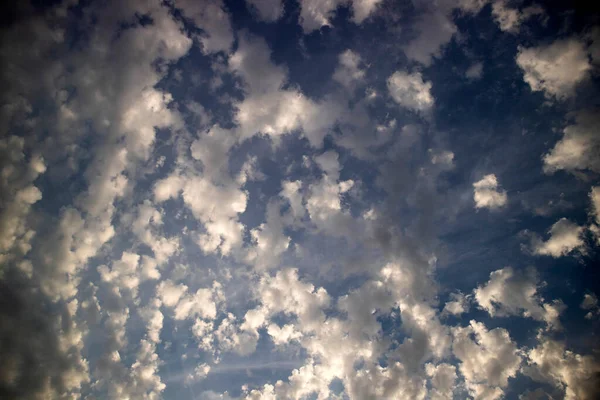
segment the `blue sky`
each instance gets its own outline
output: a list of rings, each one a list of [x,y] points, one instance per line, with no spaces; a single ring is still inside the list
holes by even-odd
[[[160,0],[92,1],[23,1],[4,7],[0,36],[0,101],[0,397],[10,399],[486,399],[596,399],[600,394],[599,325],[600,159],[598,68],[600,61],[600,16],[595,8],[579,3],[508,0]]]

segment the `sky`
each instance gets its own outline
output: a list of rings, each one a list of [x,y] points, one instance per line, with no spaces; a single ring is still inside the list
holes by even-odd
[[[433,399],[595,400],[600,393],[600,12],[583,1],[473,0],[26,0],[2,5],[0,23],[0,399],[232,400],[285,399]]]

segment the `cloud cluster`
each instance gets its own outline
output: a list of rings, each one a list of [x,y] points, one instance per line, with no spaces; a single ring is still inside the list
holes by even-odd
[[[524,386],[522,395],[591,399],[598,396],[599,361],[570,339],[590,340],[591,334],[572,331],[574,318],[593,326],[599,314],[595,287],[576,280],[567,268],[557,273],[578,292],[576,301],[558,298],[556,278],[542,267],[574,253],[585,263],[600,235],[597,117],[591,105],[565,115],[560,140],[539,140],[537,131],[505,136],[522,148],[496,155],[487,151],[473,131],[485,115],[465,115],[461,89],[478,93],[467,101],[487,105],[486,78],[496,69],[471,45],[481,38],[463,27],[489,17],[495,32],[519,44],[528,25],[540,22],[550,10],[503,1],[473,0],[399,3],[377,0],[336,0],[316,1],[246,0],[245,6],[222,0],[175,0],[84,2],[68,0],[47,6],[20,2],[0,33],[0,183],[0,398],[123,399],[196,398],[209,399],[450,399],[455,398],[498,399]],[[577,96],[595,73],[595,30],[545,44],[528,38],[528,46],[497,55],[524,74],[510,77],[544,93],[546,104],[582,104]],[[545,184],[573,204],[586,204],[584,212],[552,221],[545,237],[528,230],[548,215],[530,216],[522,198]],[[522,153],[541,164],[516,176],[507,164],[523,162]],[[505,238],[520,230],[530,241],[519,254],[517,242]],[[520,127],[547,126],[525,112]],[[537,337],[514,326],[519,318],[536,327]],[[481,168],[502,172],[502,186],[494,173],[472,181]],[[523,103],[502,97],[494,110]],[[502,222],[490,223],[481,209],[493,210]],[[462,51],[467,58],[446,57],[445,49]],[[511,125],[518,110],[511,107],[505,118]]]
[[[474,183],[473,182],[474,194],[473,196],[476,208],[487,208],[491,210],[496,210],[506,205],[508,197],[506,191],[499,189],[499,184],[495,174],[490,174],[485,176],[480,180]]]

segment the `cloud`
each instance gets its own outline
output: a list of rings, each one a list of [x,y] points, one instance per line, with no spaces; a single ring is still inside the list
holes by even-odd
[[[527,379],[511,382],[521,372],[574,398],[593,398],[598,365],[593,355],[577,354],[548,334],[563,321],[565,342],[572,341],[571,315],[598,314],[594,287],[583,286],[581,309],[567,309],[554,293],[557,276],[541,263],[536,274],[507,267],[482,278],[470,265],[482,254],[490,259],[508,243],[495,226],[473,240],[472,214],[460,212],[470,204],[473,162],[465,153],[474,149],[458,131],[484,114],[455,118],[464,100],[457,84],[466,85],[477,102],[484,58],[465,70],[481,40],[502,55],[500,35],[473,35],[463,14],[482,10],[486,0],[416,1],[409,7],[376,0],[303,1],[289,9],[279,0],[247,0],[247,8],[228,8],[230,1],[136,0],[80,3],[70,0],[40,8],[23,1],[11,7],[1,33],[0,111],[0,398],[63,398],[156,399],[203,389],[200,398],[242,399],[377,398],[448,399],[455,397],[495,398],[520,390],[528,396],[544,395]],[[518,198],[523,191],[560,190],[572,205],[582,204],[581,182],[593,182],[595,168],[592,109],[574,114],[558,143],[543,156],[547,173],[563,169],[583,179],[571,181],[527,170],[517,180],[504,168]],[[573,214],[555,224],[544,238],[531,234],[531,252],[557,256],[580,250],[582,263],[587,261],[582,234],[599,231],[597,188],[592,186],[589,226],[577,226]],[[494,175],[487,175],[473,186],[476,208],[501,208],[509,199]],[[515,8],[508,2],[487,7],[503,29],[515,33],[536,8]],[[540,127],[530,109],[515,126],[513,105],[535,106],[540,96],[528,96],[529,100],[497,98],[507,126]],[[515,317],[530,318],[540,324],[537,346],[530,348],[531,336],[514,330]],[[546,140],[530,140],[530,130],[509,143],[523,148],[507,153],[507,164]],[[454,37],[467,59],[447,57],[443,49]],[[374,27],[382,19],[402,26],[400,37]],[[483,309],[490,328],[471,319],[472,303]],[[479,146],[473,154],[478,159],[490,158],[489,148]],[[569,269],[558,272],[558,279],[572,281]],[[524,221],[517,216],[508,222],[519,230]],[[596,33],[584,29],[582,35],[592,43]],[[589,340],[588,332],[578,333],[577,340]]]
[[[353,15],[352,20],[357,24],[361,24],[374,12],[381,0],[306,0],[301,3],[301,9],[299,22],[302,27],[305,34],[308,34],[315,30],[317,30],[324,26],[328,26],[331,24],[330,19],[333,15],[335,11],[340,5],[349,4],[353,11]]]
[[[272,63],[270,56],[270,51],[264,40],[246,35],[241,37],[238,49],[230,58],[230,66],[233,72],[242,77],[246,86],[246,96],[244,100],[236,105],[236,120],[238,124],[237,133],[241,138],[246,139],[258,134],[267,135],[276,140],[278,136],[298,130],[302,132],[312,145],[317,147],[321,145],[324,138],[335,123],[340,113],[339,105],[326,99],[317,103],[309,99],[299,91],[291,89],[286,90],[282,88],[287,79],[287,72],[285,68]]]
[[[492,316],[499,316],[520,315],[546,322],[551,329],[560,329],[558,315],[566,308],[560,301],[546,304],[538,292],[539,288],[543,286],[543,282],[539,282],[536,271],[532,270],[525,272],[517,272],[510,266],[490,273],[490,279],[486,284],[475,289],[474,297],[478,304]]]
[[[401,71],[397,71],[389,77],[387,81],[387,86],[391,97],[400,105],[414,111],[421,112],[429,110],[434,105],[434,99],[431,93],[432,84],[423,80],[421,73],[417,72],[411,74]]]
[[[452,365],[443,363],[436,365],[430,363],[425,365],[426,374],[430,377],[433,389],[430,395],[432,400],[448,400],[453,398],[453,392],[455,388],[457,376],[456,371],[456,367]]]
[[[550,236],[548,240],[544,241],[537,234],[532,234],[530,247],[533,254],[551,256],[555,258],[567,255],[573,251],[583,249],[584,243],[582,235],[585,227],[581,227],[565,218],[562,218],[554,223],[548,231]]]
[[[530,85],[532,91],[544,91],[545,97],[563,100],[574,95],[577,85],[588,77],[591,68],[586,50],[582,42],[574,38],[558,40],[550,44],[537,47],[525,48],[521,46],[515,60],[524,73],[524,81]]]
[[[539,345],[527,352],[527,366],[523,368],[525,374],[538,381],[552,383],[563,389],[565,393],[564,398],[569,400],[580,399],[592,399],[598,397],[600,385],[598,381],[600,374],[600,364],[592,357],[578,354],[566,349],[564,343],[544,336],[538,336]]]
[[[250,7],[256,14],[259,19],[266,22],[274,22],[278,20],[283,14],[284,6],[281,0],[247,0],[247,2]]]
[[[460,315],[469,311],[470,303],[469,305],[470,300],[469,296],[465,296],[465,295],[459,292],[460,293],[454,293],[450,294],[450,298],[452,301],[447,302],[444,306],[442,314],[445,315],[451,314],[454,315]]]
[[[23,256],[28,253],[31,247],[30,241],[35,232],[27,227],[26,219],[32,205],[42,199],[42,192],[33,184],[39,175],[44,173],[46,169],[43,158],[39,155],[33,155],[28,163],[24,150],[25,144],[24,139],[16,136],[8,136],[0,140],[0,170],[3,171],[0,181],[0,201],[3,206],[3,210],[0,214],[0,260],[5,264],[17,255]]]
[[[338,82],[347,89],[352,89],[363,81],[365,77],[365,71],[360,66],[362,60],[358,54],[350,50],[347,50],[339,55],[339,64],[333,75],[333,79]]]
[[[267,205],[266,217],[266,221],[257,227],[251,230],[250,233],[254,246],[250,249],[246,259],[260,269],[275,267],[280,256],[288,249],[290,242],[290,238],[284,234],[283,230],[285,225],[284,217],[281,214],[281,206],[279,202],[272,202]]]
[[[589,310],[585,317],[587,319],[592,319],[595,317],[600,315],[600,308],[598,305],[598,300],[597,296],[593,293],[586,293],[584,295],[582,303],[580,304],[580,308],[585,310]]]
[[[549,173],[554,173],[559,170],[565,170],[569,172],[573,172],[581,170],[589,170],[595,172],[600,172],[600,156],[597,155],[600,148],[600,141],[597,131],[597,127],[600,122],[600,118],[594,110],[585,110],[577,113],[574,124],[569,125],[563,129],[563,136],[548,153],[543,156],[544,168],[544,172]]]
[[[439,58],[442,52],[443,46],[449,42],[457,31],[457,28],[452,19],[452,7],[447,6],[452,3],[440,3],[440,7],[427,7],[417,19],[412,28],[416,33],[416,37],[407,44],[403,46],[404,51],[407,57],[428,66],[433,62],[434,58]],[[420,6],[428,2],[419,2]]]
[[[505,0],[501,0],[492,2],[492,14],[498,25],[502,31],[506,31],[512,33],[516,33],[519,31],[521,24],[530,18],[536,15],[544,15],[544,10],[540,6],[534,5],[527,7],[522,10],[515,9],[508,6],[508,2]]]
[[[508,197],[505,190],[499,189],[499,185],[495,174],[488,174],[479,181],[473,183],[474,191],[475,208],[487,208],[491,210],[496,210],[506,205]]]
[[[591,214],[594,219],[593,223],[589,227],[589,229],[596,238],[597,243],[600,243],[600,187],[596,186],[591,189],[589,195],[591,202]]]
[[[78,397],[83,386],[90,382],[88,361],[82,356],[83,342],[82,328],[74,320],[74,311],[77,307],[77,301],[53,307],[51,302],[40,290],[32,290],[28,281],[18,274],[6,271],[0,282],[2,297],[0,301],[0,356],[3,360],[0,367],[0,390],[3,396],[10,398],[34,399],[39,398],[57,398],[67,393]],[[47,312],[51,306],[53,311]]]
[[[512,341],[508,332],[502,328],[496,328],[489,331],[481,322],[471,321],[469,326],[454,328],[452,349],[454,354],[459,360],[459,370],[464,377],[469,394],[478,399],[497,399],[503,397],[504,393],[503,389],[508,386],[508,379],[516,376],[520,366],[522,358],[516,344]]]
[[[180,9],[185,16],[193,21],[196,26],[203,30],[203,34],[199,39],[202,45],[203,51],[208,54],[222,51],[227,53],[233,44],[234,37],[228,12],[224,9],[224,4],[222,0],[210,0],[197,2],[193,0],[176,0],[174,4],[176,8]]]

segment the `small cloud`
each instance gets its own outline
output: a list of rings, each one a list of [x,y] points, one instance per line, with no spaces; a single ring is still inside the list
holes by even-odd
[[[473,184],[474,190],[474,199],[476,208],[487,208],[491,210],[496,210],[507,204],[507,196],[506,191],[499,189],[499,185],[495,174],[489,174]]]
[[[434,99],[431,93],[432,84],[428,81],[424,81],[420,72],[416,72],[412,74],[401,71],[397,71],[390,76],[387,82],[388,89],[392,98],[400,105],[414,111],[420,112],[428,110],[434,105]]]
[[[576,38],[558,40],[546,46],[527,48],[520,47],[516,60],[517,63],[524,73],[524,81],[530,85],[532,91],[543,91],[546,97],[563,100],[573,95],[578,84],[587,78],[591,69],[587,52],[583,43]]]
[[[530,234],[531,238],[530,249],[533,254],[551,256],[555,258],[567,255],[576,250],[583,250],[584,242],[582,235],[585,228],[578,225],[565,218],[560,218],[548,231],[549,238],[545,242],[538,234]]]
[[[466,71],[465,74],[466,78],[470,79],[471,80],[477,80],[481,78],[483,73],[483,63],[481,62],[477,62],[469,67]]]
[[[600,316],[600,308],[598,305],[598,300],[597,296],[593,293],[588,293],[584,295],[582,303],[580,304],[580,308],[590,311],[585,315],[585,319],[592,319],[596,317]]]

